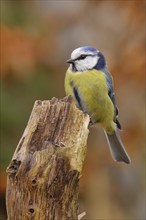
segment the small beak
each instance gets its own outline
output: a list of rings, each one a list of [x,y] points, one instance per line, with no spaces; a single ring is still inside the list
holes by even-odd
[[[74,64],[74,60],[72,59],[68,59],[66,62],[70,64]]]

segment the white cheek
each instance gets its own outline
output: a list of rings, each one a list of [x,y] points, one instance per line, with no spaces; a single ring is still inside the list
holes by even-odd
[[[97,57],[90,56],[88,57],[87,57],[83,60],[76,61],[76,64],[75,64],[78,71],[85,71],[91,69],[96,65],[98,61],[98,57],[96,56]]]
[[[91,69],[97,64],[98,58],[99,57],[93,57],[89,56],[89,58],[88,56],[86,60],[85,58],[85,65],[87,69]]]

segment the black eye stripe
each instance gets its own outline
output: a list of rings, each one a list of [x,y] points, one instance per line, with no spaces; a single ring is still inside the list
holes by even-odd
[[[96,55],[92,54],[94,55],[90,54],[86,54],[84,55],[85,54],[81,55],[77,58],[74,60],[84,60],[85,58],[90,56],[93,57]]]
[[[81,60],[85,59],[88,55],[83,55],[79,56],[76,60]]]
[[[88,56],[94,57],[96,55],[92,54],[94,55],[90,54],[84,54],[86,55],[81,55],[77,58],[72,60],[75,60],[73,61],[79,60],[83,60]]]
[[[84,59],[88,56],[86,55],[82,55],[78,58],[80,59]]]

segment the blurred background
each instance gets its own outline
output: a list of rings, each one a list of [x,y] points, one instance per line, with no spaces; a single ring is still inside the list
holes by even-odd
[[[72,50],[80,46],[89,45],[97,48],[105,54],[109,68],[114,78],[115,89],[117,102],[120,112],[119,119],[123,127],[121,134],[124,143],[132,161],[131,165],[127,165],[122,163],[117,163],[112,160],[103,131],[101,129],[91,128],[87,148],[88,148],[80,186],[80,213],[86,210],[86,215],[83,219],[107,220],[111,219],[124,220],[140,220],[145,219],[145,176],[144,124],[145,86],[144,82],[145,64],[145,1],[127,1],[54,1],[21,1],[7,1],[1,0],[1,43],[0,47],[1,65],[1,141],[0,164],[1,168],[0,179],[0,219],[5,220],[6,218],[5,200],[6,180],[6,169],[11,159],[18,142],[26,125],[35,100],[42,99],[40,100],[50,99],[53,97],[62,98],[65,96],[64,89],[64,79],[66,70],[69,66],[65,61],[69,58]]]

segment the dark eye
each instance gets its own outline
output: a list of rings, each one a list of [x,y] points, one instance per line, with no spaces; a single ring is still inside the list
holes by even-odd
[[[86,58],[86,55],[82,55],[77,59],[82,60]]]

